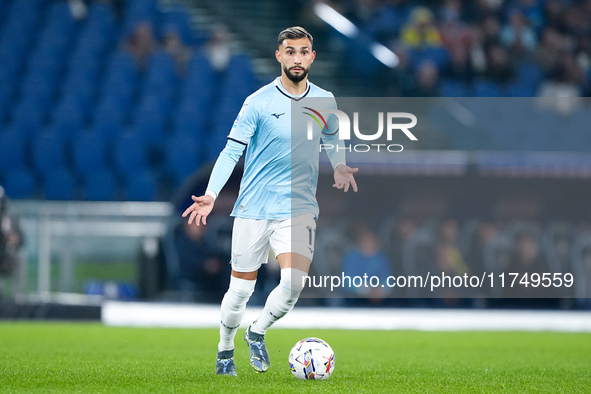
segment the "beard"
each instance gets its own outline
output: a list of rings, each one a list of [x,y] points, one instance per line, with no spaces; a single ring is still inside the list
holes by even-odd
[[[293,74],[288,68],[284,66],[283,69],[286,75],[292,82],[297,83],[298,83],[305,79],[308,74],[309,68],[307,69],[303,67],[299,66],[302,70],[303,71],[299,74]]]

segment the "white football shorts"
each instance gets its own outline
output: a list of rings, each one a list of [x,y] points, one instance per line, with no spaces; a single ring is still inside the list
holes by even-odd
[[[272,249],[276,256],[285,253],[297,253],[311,260],[313,259],[316,222],[313,215],[302,215],[293,218],[274,220],[264,220],[235,218],[233,226],[232,241],[232,255],[231,259],[232,269],[237,272],[250,272],[257,271],[262,265],[268,262],[270,249]]]

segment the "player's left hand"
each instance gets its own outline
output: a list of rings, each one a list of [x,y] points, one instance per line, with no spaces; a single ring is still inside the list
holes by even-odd
[[[334,172],[334,178],[335,182],[332,187],[345,191],[346,193],[349,189],[351,186],[356,193],[358,188],[353,175],[358,172],[359,168],[352,168],[348,166],[344,165],[339,165]]]
[[[206,226],[206,218],[211,212],[214,206],[214,198],[208,194],[198,197],[192,195],[191,197],[194,202],[191,206],[186,209],[182,215],[183,218],[189,216],[188,223],[190,226],[194,220],[197,226],[199,226],[201,222]]]

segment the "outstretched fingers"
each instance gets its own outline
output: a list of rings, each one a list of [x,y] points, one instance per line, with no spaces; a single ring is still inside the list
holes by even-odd
[[[206,226],[206,221],[207,213],[202,211],[202,207],[205,203],[204,197],[197,197],[193,195],[191,197],[194,203],[183,212],[182,217],[184,218],[189,216],[188,221],[189,226],[195,221],[195,224],[199,226],[201,222]]]

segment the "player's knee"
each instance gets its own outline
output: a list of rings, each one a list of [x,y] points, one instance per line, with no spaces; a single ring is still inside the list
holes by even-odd
[[[303,282],[304,278],[307,274],[303,271],[297,269],[291,268],[285,268],[281,270],[281,274],[280,285],[284,293],[287,297],[289,302],[295,303],[299,297],[301,292],[303,289]]]
[[[232,277],[231,276],[230,285],[228,291],[226,294],[231,300],[231,304],[237,305],[241,305],[245,304],[249,299],[253,293],[255,288],[256,280],[248,280]]]

